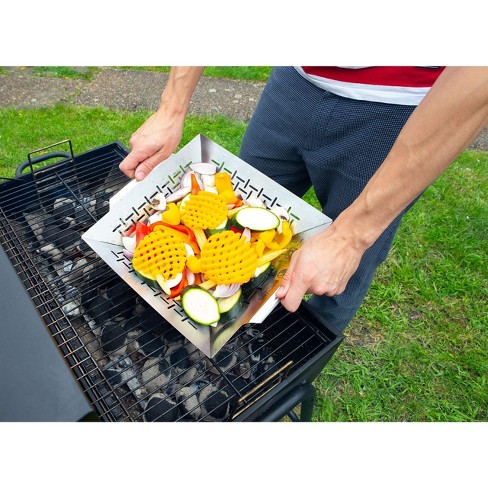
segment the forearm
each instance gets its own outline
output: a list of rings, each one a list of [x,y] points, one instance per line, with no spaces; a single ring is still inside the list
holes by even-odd
[[[119,168],[129,177],[134,177],[139,181],[145,178],[153,168],[166,159],[175,151],[181,140],[185,118],[187,113],[192,95],[203,71],[204,67],[172,67],[167,84],[161,96],[160,108],[132,135],[130,141],[131,151],[127,157],[120,163]]]
[[[451,164],[458,155],[488,123],[488,68],[466,67],[448,67],[442,74],[422,102],[415,110],[400,133],[388,156],[354,203],[337,218],[334,227],[344,230],[349,233],[356,247],[365,249],[371,246],[388,225]]]
[[[168,116],[185,117],[188,110],[191,98],[205,67],[192,67],[178,66],[171,68],[167,84],[161,96],[160,106],[160,110],[165,112]]]

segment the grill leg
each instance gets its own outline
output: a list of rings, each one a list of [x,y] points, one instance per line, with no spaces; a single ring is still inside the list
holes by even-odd
[[[301,404],[300,419],[300,421],[305,422],[310,422],[312,419],[313,409],[315,401],[315,391],[312,386],[313,393],[311,394],[313,395],[308,398],[304,399]]]
[[[315,403],[315,390],[312,385],[307,385],[304,389],[304,397],[300,404],[300,418],[293,410],[288,412],[287,416],[294,422],[310,422],[312,419],[314,403]]]

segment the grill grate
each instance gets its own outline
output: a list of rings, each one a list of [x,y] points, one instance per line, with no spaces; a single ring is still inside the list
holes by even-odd
[[[337,336],[305,314],[289,314],[279,306],[261,325],[248,324],[242,327],[214,358],[209,359],[136,295],[81,239],[81,235],[107,212],[109,199],[127,182],[117,167],[127,151],[115,143],[21,176],[0,185],[0,242],[67,363],[101,419],[107,421],[177,420],[182,421],[224,421],[246,416],[262,398],[284,387],[295,374],[297,381],[311,380],[323,366],[337,346]]]

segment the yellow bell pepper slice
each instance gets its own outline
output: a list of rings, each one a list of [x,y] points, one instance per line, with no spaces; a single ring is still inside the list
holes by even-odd
[[[272,250],[277,250],[284,249],[290,242],[293,236],[292,231],[290,225],[288,221],[282,221],[282,233],[276,233],[272,241],[267,244],[266,247]]]
[[[276,232],[273,228],[272,230],[264,231],[259,233],[258,238],[259,240],[263,241],[265,245],[266,245],[270,244],[273,240],[275,236]]]
[[[230,174],[224,171],[220,171],[215,174],[215,185],[218,192],[220,194],[227,190],[229,190],[233,192],[233,187],[231,179]]]
[[[200,273],[201,271],[201,264],[199,259],[195,256],[189,256],[186,262],[186,267],[187,265],[188,269],[194,273]]]
[[[261,239],[258,239],[255,243],[255,249],[258,256],[259,257],[261,257],[263,255],[266,245]]]
[[[176,225],[180,224],[181,216],[179,207],[174,203],[169,203],[167,206],[167,210],[164,211],[161,215],[161,217],[162,221],[168,224],[172,225]]]

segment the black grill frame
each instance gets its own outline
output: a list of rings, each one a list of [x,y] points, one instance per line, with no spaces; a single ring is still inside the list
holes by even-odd
[[[16,178],[0,184],[0,242],[31,298],[33,305],[40,314],[45,325],[56,342],[58,348],[68,367],[75,375],[83,392],[88,398],[98,418],[104,421],[142,421],[142,414],[136,415],[125,404],[120,392],[107,379],[89,347],[91,343],[79,331],[72,318],[66,314],[53,289],[53,282],[46,279],[47,274],[36,258],[32,243],[26,246],[24,236],[18,232],[19,221],[27,222],[23,216],[26,210],[46,212],[56,198],[68,196],[80,205],[89,225],[97,218],[82,199],[87,189],[96,189],[102,181],[110,181],[109,189],[115,191],[121,188],[127,181],[118,168],[118,164],[128,153],[128,149],[117,141],[74,156],[66,157],[61,161],[34,170],[33,165],[50,158],[44,155],[34,160],[29,156],[29,161],[20,165]],[[271,331],[266,339],[268,345],[281,340],[279,347],[273,348],[273,354],[282,347],[284,358],[273,373],[264,376],[243,391],[235,386],[216,360],[210,360],[210,364],[203,374],[208,379],[210,369],[219,371],[218,378],[233,393],[230,412],[221,420],[239,421],[276,420],[297,404],[304,402],[313,403],[314,391],[312,383],[332,356],[342,340],[342,335],[311,313],[304,302],[295,314],[288,313],[279,305],[258,329]],[[315,343],[311,350],[302,355],[294,351],[286,351],[286,342],[284,334],[293,329],[297,335],[299,330],[306,331],[310,341]],[[282,330],[276,326],[281,321],[286,322],[289,327]],[[119,278],[107,271],[109,281]],[[26,175],[21,173],[26,167],[30,170]],[[236,336],[247,331],[245,327]]]

